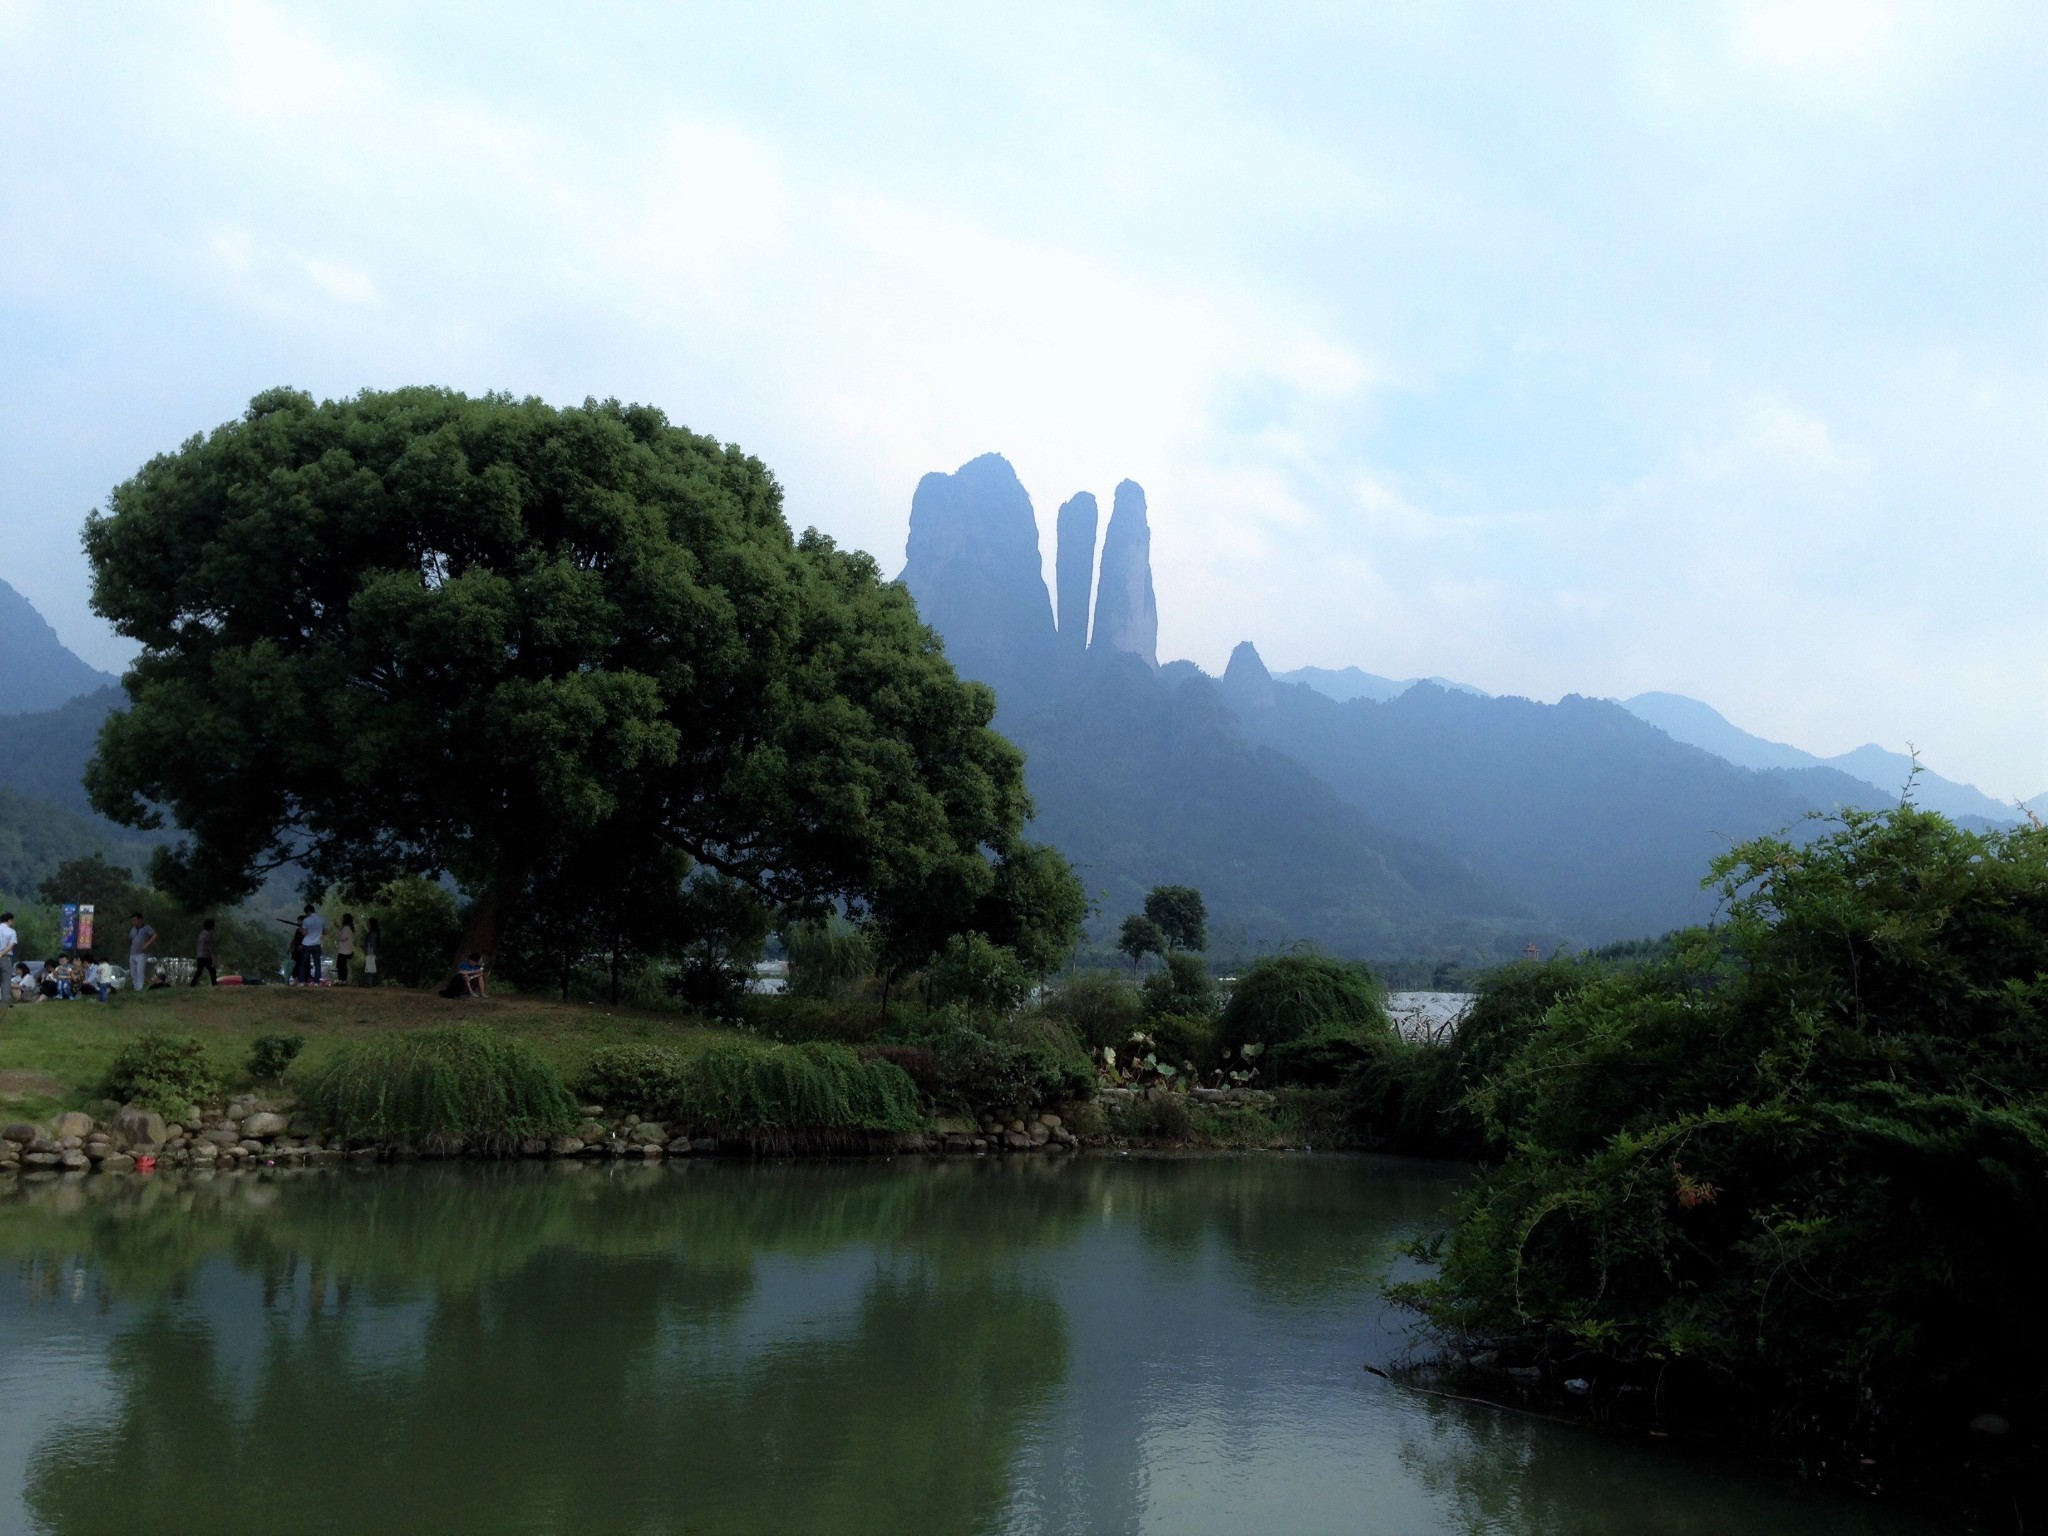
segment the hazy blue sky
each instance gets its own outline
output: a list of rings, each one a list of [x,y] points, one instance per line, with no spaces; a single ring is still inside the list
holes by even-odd
[[[638,399],[763,455],[786,484],[790,516],[873,550],[895,571],[916,476],[996,448],[1017,464],[1048,530],[1059,500],[1135,476],[1152,498],[1163,653],[1217,666],[1247,636],[1272,662],[1443,674],[1532,697],[1670,689],[1709,699],[1743,726],[1826,753],[1875,739],[2006,797],[2048,790],[2048,8],[2037,0],[1669,5],[679,6],[190,3],[99,8],[0,0],[0,561],[81,654],[117,665],[123,652],[87,610],[78,519],[149,454],[236,414],[254,391],[284,381],[327,395],[408,382]]]

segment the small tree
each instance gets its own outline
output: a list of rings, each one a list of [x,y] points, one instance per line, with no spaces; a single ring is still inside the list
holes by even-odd
[[[1167,946],[1166,938],[1159,925],[1151,917],[1133,913],[1124,920],[1117,942],[1117,948],[1131,959],[1135,976],[1145,954],[1165,955]]]
[[[1155,924],[1163,936],[1167,949],[1200,952],[1207,948],[1205,903],[1199,891],[1191,887],[1176,885],[1160,885],[1151,889],[1144,902],[1144,915]]]

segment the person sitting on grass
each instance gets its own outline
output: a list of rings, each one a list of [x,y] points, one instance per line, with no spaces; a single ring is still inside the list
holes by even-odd
[[[17,962],[7,983],[11,991],[13,1001],[19,1003],[40,1003],[43,999],[39,983],[26,962]]]
[[[458,972],[464,983],[468,995],[480,998],[488,996],[485,987],[487,967],[479,952],[471,952],[467,958],[458,965]]]
[[[53,976],[57,990],[56,995],[61,1000],[75,1000],[78,995],[78,987],[82,978],[82,968],[74,957],[68,953],[60,957],[53,968]]]
[[[164,971],[159,967],[150,967],[146,986],[147,990],[169,989],[170,982]]]

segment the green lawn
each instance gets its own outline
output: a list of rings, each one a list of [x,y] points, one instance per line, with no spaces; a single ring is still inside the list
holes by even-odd
[[[726,1034],[683,1016],[520,996],[461,1002],[399,987],[296,989],[272,985],[246,988],[173,988],[146,994],[118,993],[112,1003],[47,1001],[0,1012],[0,1118],[37,1119],[97,1098],[102,1077],[118,1047],[144,1029],[156,1028],[200,1037],[227,1083],[246,1086],[247,1043],[259,1034],[301,1034],[307,1041],[301,1064],[311,1064],[345,1040],[391,1030],[428,1028],[458,1022],[485,1021],[532,1042],[573,1080],[596,1046],[621,1043],[660,1043],[691,1050]]]

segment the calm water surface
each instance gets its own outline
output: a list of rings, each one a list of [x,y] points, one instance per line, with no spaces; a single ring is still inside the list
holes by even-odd
[[[1393,1160],[1306,1157],[1179,1161],[1091,1157],[1069,1162],[421,1166],[356,1172],[73,1180],[0,1190],[0,1532],[824,1532],[1885,1533],[1933,1530],[1869,1507],[1542,1422],[1423,1398],[1360,1370],[1398,1355],[1407,1337],[1375,1289],[1402,1239],[1440,1219],[1455,1176]]]

